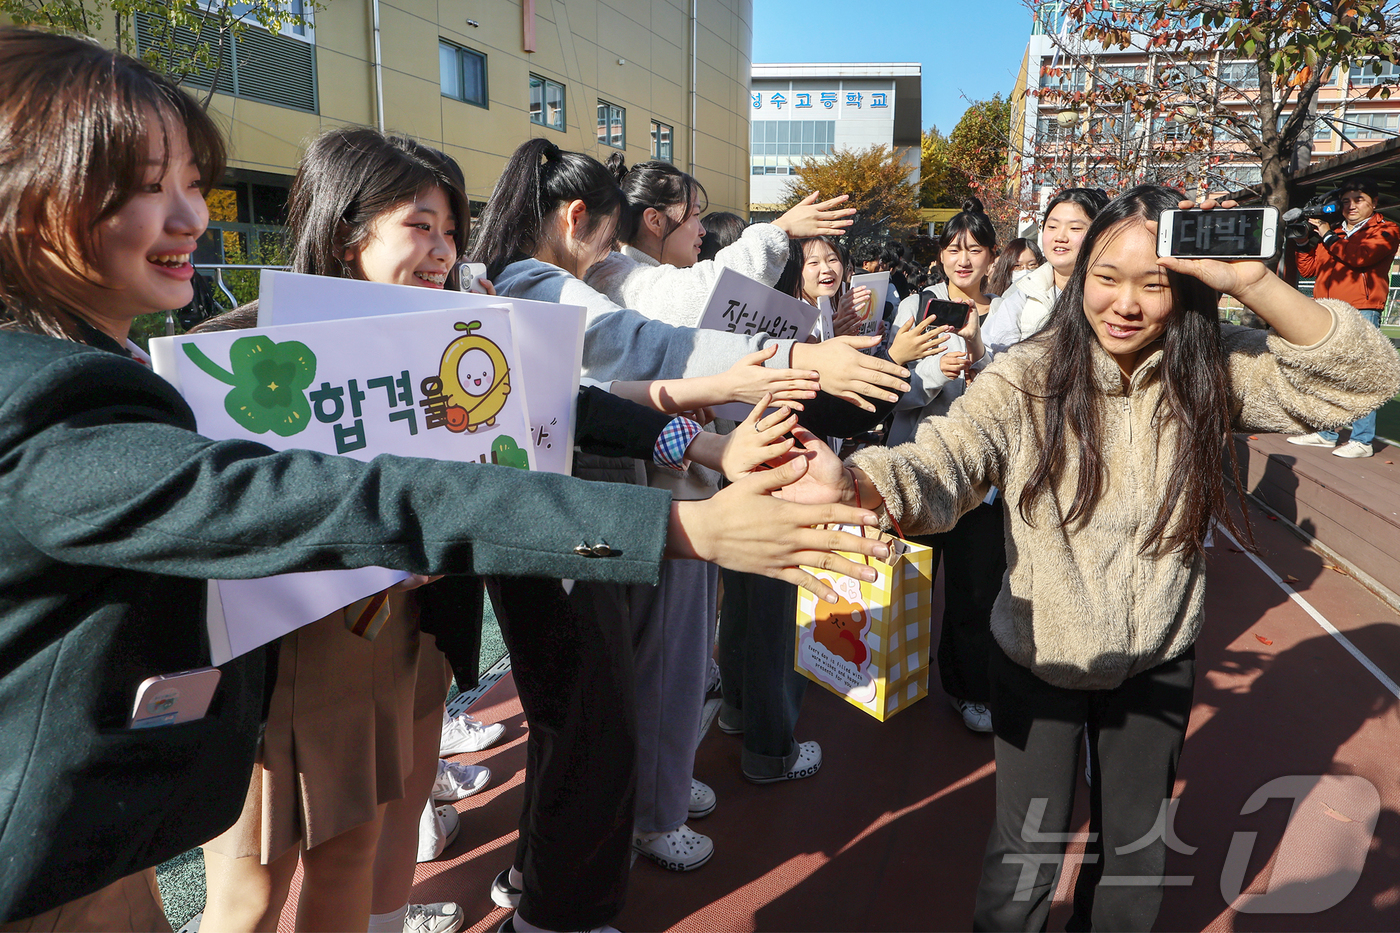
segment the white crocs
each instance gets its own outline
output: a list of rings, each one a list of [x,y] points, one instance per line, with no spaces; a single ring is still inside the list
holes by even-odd
[[[709,860],[713,852],[713,844],[710,838],[690,830],[688,826],[682,825],[678,829],[665,833],[647,833],[634,836],[634,850],[665,868],[674,871],[688,871],[699,867]]]
[[[691,784],[689,809],[688,814],[690,819],[700,819],[713,812],[717,804],[717,797],[712,788],[702,782],[692,778]]]
[[[774,776],[755,776],[743,771],[745,778],[751,782],[761,784],[806,778],[814,774],[821,768],[822,754],[819,744],[813,740],[799,743],[799,755],[794,763],[785,774]]]

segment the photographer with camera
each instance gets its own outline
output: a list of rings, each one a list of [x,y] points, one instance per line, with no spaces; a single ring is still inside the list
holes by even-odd
[[[1400,246],[1400,226],[1376,213],[1379,189],[1376,180],[1366,175],[1347,180],[1338,190],[1318,204],[1311,203],[1300,212],[1311,230],[1293,222],[1288,227],[1297,270],[1301,276],[1315,278],[1313,297],[1340,299],[1356,307],[1365,319],[1377,326],[1388,296],[1390,267]],[[1333,450],[1335,456],[1350,458],[1372,457],[1376,418],[1373,411],[1353,423],[1349,442]],[[1330,431],[1320,431],[1287,439],[1292,444],[1336,448],[1338,434]]]

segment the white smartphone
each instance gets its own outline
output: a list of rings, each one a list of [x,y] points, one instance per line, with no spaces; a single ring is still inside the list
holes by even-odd
[[[1275,207],[1202,210],[1168,210],[1161,213],[1159,220],[1157,255],[1162,256],[1232,260],[1246,259],[1265,260],[1272,258],[1278,251],[1278,212]]]
[[[457,267],[459,290],[479,294],[487,294],[480,283],[486,276],[486,264],[479,263],[461,262]]]
[[[213,666],[165,675],[154,676],[144,680],[138,688],[129,727],[134,729],[170,725],[197,720],[205,716],[221,676],[221,671]]]

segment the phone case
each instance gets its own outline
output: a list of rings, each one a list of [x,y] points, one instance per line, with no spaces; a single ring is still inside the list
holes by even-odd
[[[148,728],[193,721],[205,717],[221,677],[221,670],[211,667],[148,678],[138,687],[129,728]]]

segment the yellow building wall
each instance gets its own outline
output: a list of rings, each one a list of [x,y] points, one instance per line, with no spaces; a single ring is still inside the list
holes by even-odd
[[[746,213],[748,202],[748,76],[751,70],[752,0],[696,0],[695,126],[692,165],[692,81],[690,0],[535,0],[536,52],[525,52],[522,3],[499,0],[485,3],[462,0],[380,0],[385,128],[441,148],[461,162],[473,200],[486,200],[509,154],[526,138],[545,135],[561,146],[605,159],[616,149],[596,142],[596,108],[599,98],[626,109],[626,157],[629,164],[651,158],[650,122],[654,119],[673,127],[673,164],[696,175],[709,192],[711,209]],[[216,94],[210,109],[230,137],[233,168],[292,175],[305,142],[325,127],[377,123],[370,1],[337,0],[315,13],[315,46],[319,113],[313,114]],[[438,37],[486,55],[488,107],[482,108],[440,95]],[[532,72],[565,85],[566,128],[563,132],[529,122],[529,76]]]

